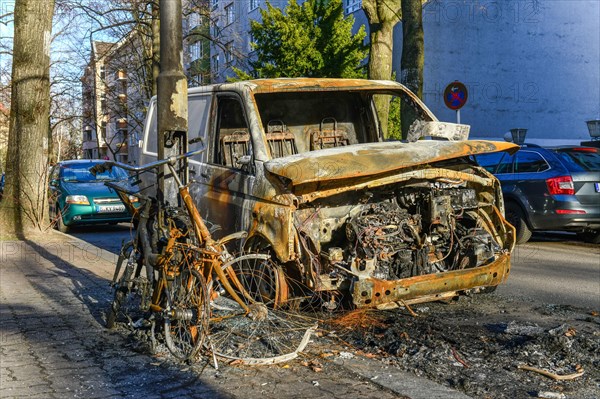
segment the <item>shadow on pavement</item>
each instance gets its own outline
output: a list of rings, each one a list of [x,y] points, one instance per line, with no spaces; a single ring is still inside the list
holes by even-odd
[[[77,265],[82,259],[64,251],[68,245],[42,244],[27,240],[16,244],[21,246],[21,255],[7,255],[5,242],[2,257],[2,301],[0,308],[3,364],[14,364],[16,370],[21,363],[31,369],[31,373],[40,374],[40,378],[19,380],[19,372],[11,374],[11,382],[25,387],[35,385],[36,393],[68,394],[83,397],[189,397],[228,398],[228,395],[216,392],[196,371],[182,370],[180,365],[134,352],[122,335],[104,328],[104,310],[113,297],[107,280]],[[46,383],[49,391],[39,391]],[[8,375],[3,375],[4,382]],[[7,385],[3,383],[3,391]]]

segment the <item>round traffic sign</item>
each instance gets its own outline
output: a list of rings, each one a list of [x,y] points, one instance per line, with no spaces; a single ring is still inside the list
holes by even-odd
[[[462,82],[456,81],[447,86],[444,92],[444,99],[445,105],[449,108],[453,110],[457,110],[461,108],[466,104],[468,96],[468,92],[466,87]]]

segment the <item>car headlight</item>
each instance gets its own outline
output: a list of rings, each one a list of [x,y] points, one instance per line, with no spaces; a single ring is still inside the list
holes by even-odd
[[[65,200],[66,204],[70,204],[89,205],[89,201],[87,197],[83,195],[68,195]]]
[[[138,197],[133,195],[129,195],[128,197],[130,202],[133,203],[135,203],[139,201],[139,198]]]

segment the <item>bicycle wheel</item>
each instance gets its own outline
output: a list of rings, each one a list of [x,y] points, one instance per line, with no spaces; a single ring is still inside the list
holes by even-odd
[[[184,361],[191,360],[195,357],[202,345],[208,329],[208,306],[209,302],[205,278],[197,271],[185,266],[174,279],[167,295],[170,297],[164,321],[165,339],[166,344],[171,353],[177,358]]]
[[[226,262],[222,267],[226,272],[229,282],[240,299],[241,304],[223,289],[223,283],[217,279],[211,282],[214,298],[211,304],[211,315],[209,327],[209,347],[216,356],[238,363],[253,365],[275,364],[293,359],[303,350],[316,326],[315,320],[286,308],[288,289],[283,270],[264,255],[256,254],[246,254]]]
[[[117,321],[125,319],[131,323],[143,316],[144,311],[142,310],[144,298],[149,298],[151,294],[149,291],[150,286],[145,277],[141,277],[140,274],[142,267],[141,255],[134,247],[133,242],[129,242],[122,247],[117,262],[115,273],[121,272],[121,276],[117,279],[114,285],[114,297],[107,314],[106,326],[110,329],[114,328]]]

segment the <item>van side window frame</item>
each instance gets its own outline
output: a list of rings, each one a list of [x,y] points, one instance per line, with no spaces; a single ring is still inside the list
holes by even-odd
[[[211,129],[213,136],[211,139],[211,145],[213,149],[209,157],[208,163],[218,166],[228,168],[247,174],[255,175],[255,169],[254,162],[255,158],[253,150],[252,138],[249,121],[243,100],[237,93],[231,92],[223,92],[215,94],[213,107],[214,125]],[[234,100],[239,106],[245,127],[237,129],[229,128],[227,134],[221,135],[221,113],[222,109],[221,102],[225,100]],[[247,163],[238,167],[234,165],[235,159],[239,159],[242,155],[248,155],[250,158]],[[227,148],[223,149],[224,144]]]
[[[157,103],[156,98],[153,98],[150,104],[146,123],[144,127],[144,140],[142,144],[142,153],[149,156],[158,157],[157,150],[158,145],[156,136],[149,140],[150,133],[156,135],[157,127]],[[198,125],[197,132],[191,132],[195,135],[192,138],[190,134],[191,130],[190,128],[189,119],[194,118],[196,115],[188,114],[188,140],[196,137],[196,135],[200,136],[207,141],[209,140],[211,128],[211,119],[210,114],[212,111],[214,94],[210,93],[203,93],[199,94],[195,93],[188,96],[188,107],[190,107],[190,103],[201,98],[206,98],[206,107],[208,107],[207,113],[205,112],[206,119],[204,127]],[[195,164],[201,163],[202,153],[189,160],[190,163]],[[188,150],[195,149],[190,147],[200,145],[198,144],[193,144],[190,146],[188,143]],[[200,134],[202,129],[205,130],[204,135]],[[151,143],[156,148],[149,148]],[[206,141],[205,145],[209,145]]]

